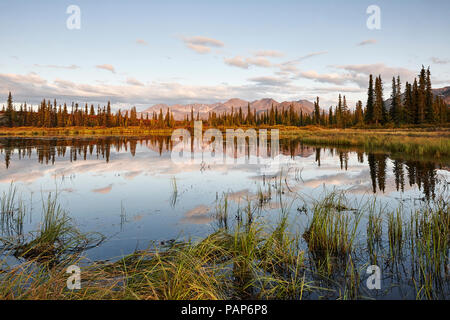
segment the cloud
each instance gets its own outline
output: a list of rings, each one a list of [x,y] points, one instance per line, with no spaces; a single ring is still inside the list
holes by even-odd
[[[238,67],[244,69],[248,69],[251,65],[255,66],[267,68],[272,67],[272,63],[266,58],[262,57],[258,57],[244,58],[240,56],[235,56],[237,57],[229,58],[225,58],[224,61],[226,64],[231,66]]]
[[[283,62],[277,65],[278,69],[280,70],[276,73],[279,75],[287,75],[292,74],[296,77],[300,76],[300,72],[297,66],[299,63],[305,60],[315,56],[326,54],[329,52],[325,51],[319,51],[317,52],[313,52],[300,57],[296,59]]]
[[[247,69],[249,68],[249,63],[243,58],[239,56],[235,56],[237,57],[229,58],[225,58],[224,61],[226,64],[232,66],[240,68]]]
[[[282,52],[274,50],[259,50],[261,51],[257,51],[254,55],[258,57],[282,57],[284,54]]]
[[[377,42],[377,40],[373,39],[367,39],[369,40],[365,40],[357,44],[357,46],[363,46],[371,44],[376,44]]]
[[[308,88],[289,85],[287,80],[275,77],[266,77],[252,78],[248,84],[233,85],[222,83],[214,85],[195,85],[180,83],[174,80],[170,82],[152,82],[141,85],[134,85],[126,82],[121,84],[97,83],[93,84],[76,82],[64,79],[48,80],[34,73],[24,74],[0,74],[0,103],[6,101],[8,91],[12,91],[14,102],[26,103],[34,105],[38,104],[44,99],[55,99],[60,103],[76,101],[83,103],[104,104],[109,100],[114,108],[128,108],[134,105],[139,109],[150,105],[162,103],[171,104],[204,103],[213,103],[219,101],[225,101],[235,96],[247,100],[255,100],[269,96],[279,100],[287,100],[305,96],[308,92]]]
[[[297,61],[302,61],[315,56],[327,54],[329,52],[327,51],[318,51],[320,52],[316,52],[310,53],[301,57],[297,59],[295,60]]]
[[[81,68],[79,66],[74,64],[66,66],[62,65],[46,65],[34,64],[35,67],[44,68],[64,69],[73,70]]]
[[[133,86],[143,86],[144,84],[136,79],[134,78],[127,78],[127,79],[126,83]]]
[[[152,105],[164,103],[168,105],[196,103],[215,103],[237,97],[250,101],[271,97],[278,101],[288,101],[302,99],[314,100],[319,94],[323,105],[334,103],[338,92],[346,92],[363,95],[367,86],[368,76],[361,74],[353,75],[350,71],[343,75],[338,75],[324,76],[317,73],[306,74],[311,78],[316,80],[321,85],[307,84],[300,85],[295,82],[295,77],[274,74],[249,76],[246,83],[235,85],[221,82],[216,84],[196,85],[185,83],[183,79],[174,79],[163,81],[141,82],[133,78],[125,78],[123,82],[115,84],[100,82],[85,83],[58,78],[54,80],[44,78],[35,73],[23,74],[0,74],[0,104],[5,102],[9,91],[13,93],[13,98],[16,103],[26,102],[33,105],[37,105],[44,99],[56,99],[58,103],[69,103],[74,102],[105,105],[106,101],[111,101],[113,110],[122,109],[128,109],[132,106],[136,106],[138,110],[142,110]],[[356,101],[361,98],[357,96],[347,96],[350,106],[352,99]],[[359,93],[356,87],[363,88]],[[334,85],[324,85],[330,82]],[[359,86],[350,85],[355,83]],[[340,80],[339,76],[345,78]]]
[[[137,39],[136,42],[137,44],[147,46],[148,44],[145,40],[139,39]]]
[[[431,61],[436,64],[446,64],[450,63],[450,60],[445,60],[435,57],[431,57]]]
[[[370,74],[374,75],[381,75],[382,78],[386,80],[391,80],[393,76],[399,75],[404,81],[410,81],[416,77],[416,72],[405,68],[399,67],[389,67],[382,63],[378,63],[374,64],[369,64],[347,65],[335,66],[336,68],[348,71],[354,77],[355,83],[361,75],[365,77],[364,87],[368,82],[368,77]]]
[[[320,74],[314,70],[310,70],[310,71],[301,72],[300,75],[304,78],[310,79],[319,82],[338,84],[343,84],[350,81],[353,81],[354,79],[355,78],[350,75],[346,75],[335,73],[328,73]]]
[[[263,57],[257,57],[255,58],[250,58],[246,59],[246,60],[249,65],[253,65],[261,67],[263,67],[267,68],[272,66],[272,63],[267,59]]]
[[[196,36],[192,37],[186,37],[182,38],[182,39],[187,47],[193,50],[198,53],[203,54],[208,53],[211,51],[211,47],[216,47],[216,48],[225,46],[224,45],[224,43],[219,40],[211,38],[200,36]]]
[[[269,76],[262,76],[260,77],[256,77],[248,79],[248,80],[256,83],[260,85],[267,86],[278,86],[286,84],[290,81],[289,80],[284,78]]]
[[[115,69],[112,65],[108,64],[104,64],[102,65],[97,65],[96,68],[101,69],[103,69],[109,71],[113,73],[115,73]]]
[[[188,43],[187,42],[186,46],[191,49],[197,52],[198,53],[202,54],[209,53],[211,50],[212,49],[206,46],[200,45],[199,45]]]
[[[375,64],[344,65],[336,66],[330,66],[336,69],[345,71],[342,73],[326,73],[320,74],[313,70],[302,72],[299,74],[301,77],[313,80],[317,82],[326,83],[331,83],[339,85],[350,83],[354,83],[358,85],[362,88],[367,86],[368,82],[368,78],[370,74],[376,76],[381,75],[385,82],[390,80],[394,76],[398,75],[405,81],[411,81],[416,76],[415,72],[405,68],[399,67],[389,67],[382,63]]]

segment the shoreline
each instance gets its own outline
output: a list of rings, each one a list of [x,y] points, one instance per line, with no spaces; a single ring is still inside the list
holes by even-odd
[[[333,129],[314,126],[304,127],[270,126],[261,126],[254,129],[280,129],[280,139],[300,139],[306,144],[320,146],[349,147],[357,147],[366,151],[383,150],[394,154],[399,153],[417,156],[427,156],[439,159],[450,158],[450,128],[442,127],[399,128],[393,129],[359,129],[355,128],[341,129]],[[26,127],[10,128],[0,127],[0,138],[54,138],[63,137],[78,138],[101,137],[116,137],[120,136],[133,137],[158,136],[170,136],[173,130],[184,127],[161,129],[155,129],[138,127],[118,128],[95,127],[91,128],[79,127],[57,128],[44,128]],[[237,127],[220,127],[216,128],[223,131],[227,129],[237,129]],[[253,127],[242,126],[243,131]],[[209,127],[203,126],[204,132]]]

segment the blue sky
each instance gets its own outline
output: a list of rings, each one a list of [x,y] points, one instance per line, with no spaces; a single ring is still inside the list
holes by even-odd
[[[389,97],[391,76],[399,74],[404,82],[411,81],[422,65],[431,67],[434,87],[450,86],[450,1],[443,0],[337,1],[263,1],[53,1],[0,0],[0,103],[6,100],[7,91],[12,91],[16,103],[36,103],[43,98],[57,98],[59,102],[84,101],[103,104],[110,99],[116,108],[136,105],[139,110],[157,103],[217,102],[237,97],[249,100],[271,97],[278,101],[321,98],[323,108],[335,103],[339,93],[346,95],[351,107],[360,99],[365,100],[368,73],[381,74],[385,82],[385,97]],[[69,30],[66,26],[67,15],[66,10],[69,5],[78,5],[81,11],[81,30]],[[378,5],[381,10],[381,30],[369,30],[365,24],[369,16],[365,11],[369,5]]]

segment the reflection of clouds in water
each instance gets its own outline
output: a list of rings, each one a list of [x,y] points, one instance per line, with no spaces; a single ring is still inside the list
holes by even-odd
[[[159,176],[164,178],[168,175],[173,176],[192,172],[193,184],[202,182],[200,174],[202,166],[198,163],[192,163],[177,165],[173,163],[168,152],[161,155],[148,149],[144,146],[138,146],[134,157],[128,152],[123,150],[120,152],[112,151],[108,164],[103,158],[89,157],[85,160],[81,159],[69,163],[67,158],[58,157],[54,164],[42,164],[37,162],[35,153],[29,158],[18,159],[17,155],[12,156],[9,170],[0,170],[0,183],[8,183],[12,180],[29,184],[41,180],[45,177],[71,179],[86,173],[91,177],[106,177],[111,174],[123,177],[124,182],[133,180],[138,177]],[[355,194],[372,192],[372,182],[366,158],[363,164],[358,159],[357,154],[351,152],[340,158],[337,152],[333,154],[322,149],[319,167],[316,158],[316,154],[309,150],[298,156],[279,155],[280,166],[278,171],[264,175],[260,165],[242,163],[229,165],[219,164],[206,167],[205,172],[227,175],[231,173],[242,175],[242,182],[261,181],[282,175],[287,176],[290,189],[297,191],[307,188],[313,189],[323,185],[339,187]],[[384,193],[388,194],[397,190],[394,177],[392,161],[386,161],[386,178],[384,184]],[[230,200],[237,202],[247,199],[252,200],[257,196],[247,190],[245,194],[230,193]],[[417,185],[411,187],[405,177],[404,190],[417,189]],[[98,193],[106,193],[112,190],[108,187],[92,190]],[[436,170],[438,174],[448,178],[449,173],[447,170]],[[345,159],[346,163],[341,170],[340,160]],[[222,185],[221,180],[215,180],[217,184]]]
[[[142,173],[142,170],[137,170],[139,171],[134,171],[126,172],[124,175],[124,177],[128,180],[133,180],[134,178]]]
[[[93,189],[92,192],[97,193],[104,194],[108,194],[112,189],[113,184],[112,184],[108,185],[108,186],[96,189]]]
[[[256,199],[256,195],[252,193],[247,189],[245,189],[240,191],[227,193],[227,198],[232,201],[238,203],[239,203],[242,201],[247,201],[247,200],[251,201],[255,199]]]
[[[204,205],[200,205],[186,212],[181,220],[181,222],[185,223],[198,224],[202,224],[209,223],[212,219],[210,215],[209,216],[210,208]]]
[[[133,222],[137,222],[142,220],[143,219],[143,215],[139,214],[135,215],[132,217]]]

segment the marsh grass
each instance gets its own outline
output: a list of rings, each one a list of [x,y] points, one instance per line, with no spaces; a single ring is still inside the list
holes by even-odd
[[[445,288],[444,283],[447,282],[450,274],[448,269],[449,255],[450,231],[450,216],[448,204],[444,199],[438,199],[431,208],[429,206],[413,212],[410,222],[409,234],[410,238],[409,245],[410,243],[411,264],[412,278],[417,291],[417,298],[435,299],[445,297]]]
[[[306,227],[302,228],[290,214],[291,208],[283,201],[275,222],[268,222],[264,216],[257,214],[261,209],[258,197],[251,202],[248,198],[245,207],[238,209],[241,213],[232,219],[227,194],[217,198],[215,218],[220,221],[212,234],[203,238],[171,242],[163,246],[153,243],[148,249],[136,252],[109,262],[90,262],[76,250],[87,236],[73,230],[70,221],[55,201],[55,197],[44,198],[42,226],[24,246],[29,249],[43,247],[67,252],[51,259],[41,259],[39,254],[33,254],[21,263],[12,266],[0,261],[0,299],[240,299],[362,299],[370,295],[365,289],[365,270],[369,262],[366,258],[367,247],[361,247],[363,242],[358,242],[358,233],[362,212],[367,213],[367,241],[390,243],[383,252],[383,246],[377,247],[377,264],[381,266],[391,263],[393,254],[396,261],[411,262],[411,268],[404,270],[398,268],[407,283],[415,289],[415,298],[422,299],[448,298],[449,208],[445,199],[421,207],[407,219],[402,207],[397,210],[385,212],[385,207],[376,206],[374,201],[367,204],[350,203],[344,193],[332,192],[325,195],[308,206]],[[67,276],[65,272],[69,264],[76,264],[82,267],[82,290],[69,291],[66,287]],[[386,221],[387,231],[383,237],[382,226]],[[5,198],[5,208],[11,208],[10,202]]]
[[[23,225],[25,216],[27,211],[24,202],[17,198],[17,189],[12,182],[8,190],[8,191],[3,193],[1,197],[0,203],[1,207],[0,218],[1,234],[10,238],[15,237],[20,238],[23,234]]]
[[[31,260],[36,259],[44,261],[50,261],[54,263],[63,255],[78,253],[92,246],[100,245],[104,238],[99,233],[83,233],[78,230],[68,215],[62,208],[58,202],[58,195],[49,193],[47,198],[42,200],[42,211],[40,224],[37,230],[31,231],[27,234],[23,234],[23,222],[26,212],[22,199],[16,197],[16,187],[12,184],[8,193],[4,193],[1,200],[2,206],[1,218],[2,222],[2,229],[9,226],[9,231],[3,232],[6,236],[0,237],[0,241],[3,250],[13,252],[14,256]]]
[[[356,238],[357,230],[361,215],[348,210],[345,199],[342,193],[341,194],[333,192],[321,200],[316,202],[313,207],[313,217],[308,227],[303,236],[308,245],[309,252],[312,254],[320,265],[320,269],[326,268],[327,272],[331,273],[337,261],[345,261],[348,256],[353,253],[353,244]]]
[[[403,229],[404,231],[403,220],[403,213],[399,208],[388,214],[388,236],[390,252],[391,258],[394,260],[400,256],[401,257],[404,240]]]
[[[391,130],[362,130],[348,129],[344,130],[330,129],[310,130],[292,129],[283,131],[280,137],[300,138],[303,143],[313,145],[335,146],[346,147],[360,147],[367,151],[382,150],[398,154],[405,154],[417,156],[431,156],[437,158],[446,158],[450,157],[450,137],[448,131],[444,129],[440,131],[406,130],[399,129]]]
[[[374,202],[369,202],[367,219],[368,219],[366,230],[367,246],[367,250],[370,258],[371,264],[378,264],[378,254],[382,248],[383,226],[383,209],[381,208],[377,210],[376,205],[376,200],[372,201]]]

